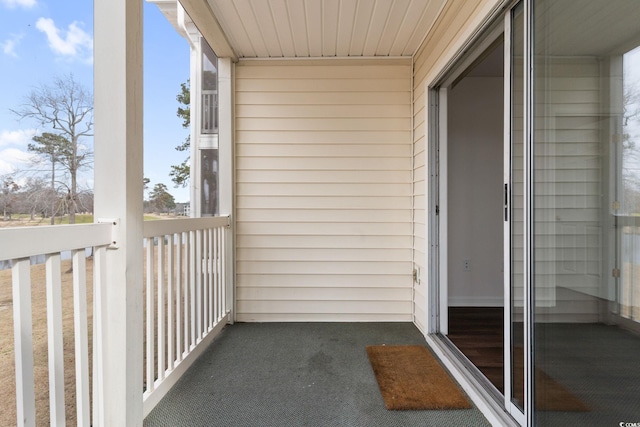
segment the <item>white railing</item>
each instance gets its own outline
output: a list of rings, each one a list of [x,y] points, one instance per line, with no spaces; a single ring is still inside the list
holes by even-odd
[[[92,248],[93,258],[93,272],[104,269],[105,252],[112,241],[112,223],[69,225],[11,228],[0,230],[0,260],[11,260],[11,272],[14,336],[16,404],[16,421],[19,426],[36,426],[36,401],[34,365],[34,329],[33,318],[41,314],[40,301],[32,301],[32,291],[36,292],[43,285],[32,277],[31,257],[44,255],[45,259],[46,315],[47,342],[46,347],[43,339],[36,336],[35,344],[39,347],[45,347],[48,364],[49,399],[49,425],[65,426],[65,418],[77,419],[77,425],[91,425],[91,399],[89,365],[90,354],[89,331],[93,331],[94,349],[99,345],[101,338],[97,329],[92,326],[92,319],[98,319],[101,314],[98,309],[101,286],[98,275],[88,274],[87,248]],[[65,414],[65,361],[63,345],[64,331],[72,328],[65,323],[63,311],[70,291],[73,299],[72,309],[75,361],[75,414]],[[88,291],[87,282],[91,283],[91,275],[95,277],[93,288],[93,304],[87,303]],[[98,384],[94,380],[94,415],[100,399],[95,399],[95,391]],[[63,271],[62,267],[71,262],[71,271]],[[93,369],[98,369],[100,361],[94,358]],[[71,290],[67,285],[71,274]],[[47,423],[39,419],[38,424]],[[70,257],[71,261],[62,261]],[[46,381],[43,377],[37,381]],[[10,402],[2,402],[8,406]]]
[[[229,320],[230,309],[228,301],[226,266],[228,256],[226,242],[230,220],[226,217],[148,221],[144,223],[145,269],[145,363],[144,367],[145,383],[143,412],[146,416],[208,345]]]
[[[216,90],[202,90],[202,115],[201,134],[214,134],[218,132],[218,96]]]

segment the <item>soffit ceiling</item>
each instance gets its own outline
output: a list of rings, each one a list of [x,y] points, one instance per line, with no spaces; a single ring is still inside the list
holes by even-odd
[[[207,0],[237,57],[242,58],[268,58],[376,56],[408,57],[413,55],[432,26],[447,0]]]

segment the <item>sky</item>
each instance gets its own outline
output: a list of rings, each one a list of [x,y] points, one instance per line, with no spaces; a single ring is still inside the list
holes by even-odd
[[[0,0],[0,176],[33,167],[32,154],[27,152],[27,144],[32,142],[32,137],[51,129],[43,129],[39,123],[26,119],[21,120],[9,110],[20,107],[33,89],[42,85],[50,85],[55,77],[73,74],[75,80],[93,92],[93,0]],[[169,177],[170,166],[182,162],[186,153],[176,151],[175,147],[183,142],[189,131],[182,128],[181,119],[176,116],[177,105],[176,96],[180,90],[180,83],[187,81],[189,74],[189,47],[187,41],[180,36],[154,5],[142,0],[144,10],[144,174],[150,181],[150,187],[158,183],[165,183],[178,202],[189,201],[189,188],[175,188]],[[92,186],[93,180],[92,171],[82,173],[81,181],[84,186]],[[81,143],[91,146],[92,142],[89,137]]]

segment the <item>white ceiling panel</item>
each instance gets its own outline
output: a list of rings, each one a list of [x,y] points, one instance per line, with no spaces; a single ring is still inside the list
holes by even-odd
[[[432,26],[446,0],[207,0],[237,56],[241,58],[382,56],[410,56],[414,54],[420,43]]]

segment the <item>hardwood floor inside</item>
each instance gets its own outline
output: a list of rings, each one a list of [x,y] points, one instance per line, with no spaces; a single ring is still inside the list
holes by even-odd
[[[449,332],[448,337],[458,348],[489,380],[500,392],[504,393],[503,352],[504,324],[503,307],[449,307]]]

